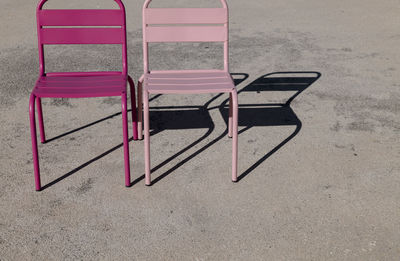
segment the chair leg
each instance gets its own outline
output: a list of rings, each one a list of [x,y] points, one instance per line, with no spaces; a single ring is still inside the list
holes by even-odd
[[[45,138],[45,133],[43,119],[42,106],[41,102],[41,98],[37,97],[36,96],[37,108],[38,115],[39,127],[40,133],[41,143],[45,143],[46,139]]]
[[[138,117],[138,139],[141,140],[143,139],[143,92],[142,83],[140,80],[138,83],[138,94],[137,99],[138,113],[137,111]]]
[[[136,102],[135,91],[135,87],[134,82],[130,76],[128,76],[128,81],[130,86],[131,100],[131,111],[132,115],[133,133],[133,138],[134,140],[138,140],[138,134],[137,117]]]
[[[40,191],[41,189],[40,174],[39,161],[38,157],[37,136],[36,132],[35,111],[35,101],[36,97],[32,94],[31,93],[29,104],[30,125],[31,133],[32,151],[33,159],[34,171],[35,183],[36,191]]]
[[[144,119],[143,117],[144,123],[144,137],[145,167],[145,184],[149,186],[151,183],[150,162],[150,142],[149,121],[149,95],[147,91],[146,90],[143,94],[143,101]]]
[[[230,92],[229,103],[229,112],[228,129],[228,137],[231,138],[232,138],[232,112],[233,114],[232,107],[232,95]]]
[[[131,184],[130,179],[130,172],[129,151],[129,141],[127,113],[127,94],[123,93],[121,97],[122,111],[123,131],[123,140],[124,154],[125,174],[125,184],[128,188]]]
[[[235,90],[231,92],[232,96],[232,109],[233,113],[232,126],[233,137],[232,144],[232,181],[235,182],[237,181],[237,175],[238,155],[238,96],[235,88]]]

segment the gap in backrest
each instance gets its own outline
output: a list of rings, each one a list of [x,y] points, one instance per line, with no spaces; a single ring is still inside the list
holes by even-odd
[[[153,0],[150,5],[150,8],[218,8],[222,7],[220,1],[221,0],[203,0],[199,1],[187,0]]]
[[[223,43],[205,43],[149,43],[149,66],[150,70],[176,70],[219,69],[223,70]]]
[[[65,72],[88,71],[122,71],[122,49],[121,45],[45,45],[45,56],[46,72]]]

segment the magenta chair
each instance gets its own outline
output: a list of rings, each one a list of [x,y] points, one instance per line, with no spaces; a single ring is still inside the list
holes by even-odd
[[[225,0],[220,0],[223,8],[149,8],[150,0],[146,0],[143,7],[143,41],[144,75],[140,78],[138,86],[138,123],[139,139],[142,139],[142,120],[144,125],[145,163],[145,185],[151,185],[150,152],[149,113],[149,94],[191,94],[214,93],[230,93],[230,98],[228,136],[233,137],[232,156],[232,181],[237,181],[238,122],[238,101],[236,88],[229,72],[228,61],[228,8]],[[164,71],[150,71],[148,64],[148,43],[158,43],[162,42],[224,42],[224,70],[194,70]],[[144,118],[142,118],[142,110],[144,110]]]
[[[113,0],[118,4],[119,9],[101,10],[93,10],[73,9],[69,10],[55,9],[42,9],[47,0],[41,0],[37,7],[37,28],[38,38],[40,74],[30,97],[29,108],[34,171],[36,190],[41,190],[40,175],[35,118],[35,100],[37,103],[38,117],[41,140],[42,144],[46,142],[43,121],[41,98],[77,98],[121,96],[123,128],[123,139],[125,170],[125,185],[130,187],[130,174],[127,113],[127,81],[130,85],[133,128],[133,138],[137,140],[137,127],[134,82],[128,74],[125,7],[120,0]],[[122,46],[122,71],[90,72],[45,72],[44,45],[59,45],[61,44],[116,44]]]

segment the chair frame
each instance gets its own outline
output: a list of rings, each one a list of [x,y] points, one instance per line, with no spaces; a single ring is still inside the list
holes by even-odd
[[[37,192],[42,189],[41,184],[37,141],[35,111],[35,101],[37,107],[41,144],[46,142],[43,120],[43,115],[41,98],[72,98],[95,97],[121,96],[121,101],[123,128],[123,139],[125,174],[125,185],[130,186],[129,142],[128,133],[127,101],[126,82],[130,85],[132,113],[133,129],[133,139],[137,140],[137,121],[136,112],[135,89],[134,82],[131,77],[127,74],[128,70],[126,31],[126,21],[125,8],[123,4],[120,0],[114,0],[118,5],[120,9],[103,9],[99,10],[91,9],[43,9],[44,4],[49,0],[40,0],[36,9],[39,58],[39,79],[37,83],[43,78],[50,79],[50,77],[85,77],[90,80],[90,77],[113,76],[117,77],[122,75],[122,79],[126,79],[125,86],[125,91],[122,91],[118,94],[98,91],[97,93],[84,93],[72,90],[69,94],[39,95],[35,92],[36,85],[30,96],[29,108],[31,135],[35,185]],[[122,71],[84,72],[54,72],[46,73],[45,68],[44,45],[56,45],[60,44],[64,45],[73,44],[117,44],[122,46]],[[86,28],[78,28],[75,26],[83,26]],[[104,28],[108,26],[114,26],[114,28]],[[92,89],[98,89],[97,86]]]
[[[148,42],[223,42],[224,48],[224,70],[185,70],[186,73],[203,73],[224,72],[229,74],[229,42],[228,27],[229,23],[228,6],[226,0],[220,0],[223,8],[148,8],[152,0],[146,0],[142,10],[143,22],[142,26],[143,30],[143,53],[144,73],[140,78],[138,84],[138,138],[143,140],[143,134],[142,130],[144,126],[145,177],[145,185],[151,185],[150,152],[149,109],[149,92],[146,87],[146,78],[152,71],[149,70],[148,47]],[[232,143],[232,181],[237,182],[238,141],[238,102],[237,91],[230,76],[233,87],[229,94],[229,106],[228,137],[233,138]],[[160,27],[156,28],[149,26],[149,25],[180,25],[175,27],[169,27],[170,31],[166,31]],[[185,30],[182,25],[187,25],[190,24],[195,24],[203,26],[190,27]],[[169,72],[179,73],[184,71],[157,71],[161,73]],[[204,26],[208,24],[223,24],[221,26]],[[181,93],[176,90],[171,92],[156,92],[159,93]],[[189,93],[206,93],[200,90]]]

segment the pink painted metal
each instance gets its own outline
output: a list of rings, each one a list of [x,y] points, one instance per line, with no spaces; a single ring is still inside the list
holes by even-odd
[[[228,16],[226,10],[222,8],[148,8],[144,10],[145,14],[145,20],[146,24],[223,24],[228,22]]]
[[[145,76],[145,80],[146,88],[149,93],[160,93],[164,94],[183,93],[215,93],[228,92],[232,91],[232,80],[229,73],[222,71],[206,72],[188,73],[184,71],[172,73],[158,73],[153,71]]]
[[[30,97],[29,108],[34,170],[36,190],[41,190],[39,161],[37,143],[35,111],[35,102],[37,102],[38,115],[41,143],[46,142],[42,113],[41,98],[75,98],[94,97],[121,96],[122,117],[123,125],[123,138],[125,173],[125,185],[130,186],[129,144],[127,114],[127,82],[130,86],[133,128],[133,138],[137,140],[137,125],[135,91],[134,82],[127,73],[128,69],[127,52],[125,7],[120,0],[114,0],[118,5],[120,9],[104,10],[90,10],[78,9],[68,10],[42,9],[47,0],[40,0],[37,9],[37,23],[39,58],[39,76]],[[44,48],[45,44],[117,44],[122,46],[122,71],[90,72],[45,72]]]
[[[227,34],[225,29],[221,26],[210,26],[206,27],[194,26],[187,27],[181,26],[175,26],[173,27],[148,27],[146,30],[146,38],[147,42],[222,42],[227,40]]]
[[[124,14],[123,9],[107,10],[103,10],[99,9],[93,10],[77,9],[79,10],[71,9],[66,9],[62,10],[58,9],[41,9],[38,11],[39,25],[42,26],[121,26],[124,22]]]
[[[123,34],[123,30],[120,28],[43,28],[40,32],[40,36],[42,44],[122,44],[124,40]]]
[[[223,8],[149,8],[150,0],[146,0],[143,7],[143,51],[144,73],[139,80],[138,89],[138,135],[141,140],[143,136],[142,129],[142,123],[144,127],[145,167],[145,182],[147,186],[151,184],[149,116],[149,94],[191,94],[214,93],[230,93],[230,107],[228,132],[228,136],[233,138],[232,153],[232,181],[237,181],[238,138],[238,103],[237,92],[233,81],[229,73],[228,52],[228,8],[225,0],[220,0]],[[224,70],[186,70],[152,71],[149,68],[148,57],[148,44],[154,42],[224,42]]]

